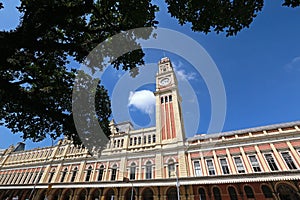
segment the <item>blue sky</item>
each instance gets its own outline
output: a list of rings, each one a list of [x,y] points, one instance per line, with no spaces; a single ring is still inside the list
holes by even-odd
[[[195,33],[191,31],[189,25],[181,26],[167,14],[165,5],[160,5],[160,12],[156,15],[161,27],[172,29],[184,33],[195,40],[204,47],[216,64],[222,76],[226,90],[227,104],[226,120],[224,126],[224,131],[240,129],[285,122],[300,120],[300,108],[299,104],[300,94],[299,90],[300,82],[300,26],[299,22],[300,16],[299,8],[294,9],[282,7],[279,1],[266,1],[263,11],[255,19],[249,29],[242,30],[237,36],[226,38],[224,34],[217,35],[213,33],[206,35],[202,33]],[[186,131],[189,138],[196,133],[205,133],[211,116],[209,93],[201,77],[187,61],[169,52],[163,52],[155,50],[146,50],[146,63],[155,63],[165,55],[171,58],[177,69],[193,88],[196,93],[199,106],[200,119],[195,132]],[[18,16],[13,4],[9,9],[8,1],[3,1],[6,8],[0,11],[0,29],[7,29],[15,27],[18,22]],[[154,124],[151,120],[151,114],[146,114],[132,105],[128,107],[128,99],[124,101],[124,111],[129,112],[130,120],[141,126],[150,126]],[[20,141],[19,135],[12,135],[5,127],[0,127],[0,148],[5,148]],[[195,122],[188,123],[193,117],[192,109],[196,105],[190,103],[189,97],[183,96],[185,124],[186,128],[195,126]],[[107,77],[103,80],[111,95],[114,87],[123,73],[108,69]],[[26,140],[28,148],[52,144],[50,139],[41,143],[35,144]],[[140,85],[139,90],[154,90],[154,84]]]

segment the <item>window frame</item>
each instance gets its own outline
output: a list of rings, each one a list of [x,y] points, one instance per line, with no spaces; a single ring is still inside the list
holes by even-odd
[[[270,171],[279,171],[280,169],[276,159],[274,157],[273,153],[269,152],[267,153],[262,154],[264,155],[265,162],[266,161]],[[270,155],[272,160],[274,161],[272,162],[274,163],[269,163],[267,158],[266,155]],[[272,169],[272,167],[273,166],[274,169]],[[275,165],[275,168],[274,167]],[[272,164],[272,166],[271,165]]]
[[[226,157],[221,157],[220,159],[219,157],[219,162],[222,172],[223,175],[226,175],[231,174],[231,171]],[[226,167],[227,167],[228,173],[224,173],[224,171],[221,160],[225,160],[226,164],[225,168]]]
[[[207,168],[207,172],[209,176],[213,176],[216,175],[216,171],[214,161],[211,157],[210,159],[205,159],[206,164]],[[211,171],[214,173],[210,173],[211,170],[209,168],[208,161],[211,161],[212,163],[213,170]]]
[[[203,175],[202,170],[201,164],[200,160],[195,160],[193,161],[194,175],[197,177],[199,177]],[[199,169],[196,168],[195,163],[198,162],[199,164]]]
[[[286,167],[290,170],[297,170],[298,168],[297,161],[296,163],[294,158],[289,151],[282,151],[281,150],[280,155],[284,162]],[[295,167],[296,168],[293,168],[291,169],[288,164],[284,158],[285,157],[281,154],[286,153],[289,155],[290,159]]]
[[[256,173],[262,172],[261,164],[260,163],[258,159],[257,160],[257,155],[255,154],[249,154],[251,155],[247,155],[250,165],[251,164],[252,170],[255,174]],[[257,162],[258,166],[254,166],[253,165],[252,161],[251,161],[250,157],[251,157],[254,156]],[[255,171],[255,167],[256,169],[258,167],[259,169],[259,171]]]
[[[232,157],[234,162],[237,173],[240,173],[238,174],[242,173],[246,173],[246,170],[244,162],[242,157],[240,156],[234,156]],[[239,172],[238,166],[235,159],[237,158],[240,159],[242,167],[243,167],[243,172]]]

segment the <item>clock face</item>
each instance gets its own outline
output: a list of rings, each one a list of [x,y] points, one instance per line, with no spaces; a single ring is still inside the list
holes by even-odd
[[[170,82],[170,78],[164,78],[162,79],[161,79],[159,83],[160,83],[160,85],[164,86],[169,84]]]

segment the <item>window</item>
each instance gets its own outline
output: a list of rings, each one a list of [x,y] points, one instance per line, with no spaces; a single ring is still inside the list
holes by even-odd
[[[202,174],[201,170],[200,163],[199,161],[194,161],[194,166],[195,176],[201,176]]]
[[[76,177],[78,168],[76,167],[75,167],[72,173],[71,182],[74,182]]]
[[[237,171],[239,172],[237,173],[245,173],[245,169],[242,161],[240,157],[234,157],[234,159]]]
[[[264,184],[261,188],[265,198],[273,198],[273,194],[271,190],[268,186],[265,185]]]
[[[168,166],[168,173],[169,177],[175,177],[175,164],[173,160],[170,160]]]
[[[133,142],[133,138],[130,138],[130,146],[132,146]]]
[[[97,179],[98,181],[102,181],[104,170],[104,165],[101,165],[98,173],[98,178]]]
[[[143,143],[146,144],[147,140],[147,138],[148,137],[144,136],[144,139]]]
[[[118,140],[117,145],[118,149],[120,146],[120,140]]]
[[[148,135],[148,144],[152,143],[151,142],[151,135]]]
[[[235,188],[231,186],[229,187],[228,188],[228,192],[231,200],[238,200],[237,194]]]
[[[288,168],[292,170],[293,169],[297,169],[297,168],[290,154],[288,153],[290,152],[282,152],[281,154],[285,162],[288,167]]]
[[[165,100],[166,104],[168,101],[168,97],[166,95]]]
[[[141,143],[141,137],[138,137],[138,145],[142,144]]]
[[[154,134],[153,133],[152,138],[153,143],[157,142],[156,141],[156,135]]]
[[[92,167],[90,166],[87,171],[85,181],[89,181],[91,176],[92,171]]]
[[[249,155],[249,159],[252,166],[254,172],[261,172],[261,169],[257,159],[255,155],[251,155],[250,157]]]
[[[169,101],[172,102],[172,95],[169,96]]]
[[[124,139],[122,139],[121,142],[121,147],[123,147],[124,141]]]
[[[151,179],[152,177],[152,165],[150,161],[147,161],[146,166],[146,179]]]
[[[217,200],[222,200],[221,196],[220,189],[216,187],[214,187],[213,190],[214,199]]]
[[[206,160],[208,170],[208,174],[211,175],[215,175],[215,171],[213,161],[211,160]]]
[[[245,185],[244,190],[246,194],[246,197],[249,198],[255,198],[254,193],[251,187],[250,186],[246,186]]]
[[[223,174],[230,174],[230,173],[228,165],[226,158],[222,158],[221,160],[220,158],[220,162]]]
[[[267,162],[272,172],[273,171],[277,171],[278,169],[278,168],[272,155],[273,154],[266,154],[264,155]]]
[[[49,184],[52,180],[55,173],[55,171],[54,169],[51,173],[50,171],[50,176],[49,177],[48,182]]]
[[[164,102],[164,100],[162,96],[161,98],[161,104],[165,103]]]
[[[116,164],[114,165],[113,166],[111,173],[111,180],[116,180],[117,166]]]
[[[62,174],[60,182],[64,182],[64,180],[68,170],[67,169],[66,167],[62,173]]]
[[[114,140],[114,143],[113,148],[116,148],[116,142],[118,141]]]
[[[206,196],[205,191],[203,188],[199,188],[199,190],[198,191],[200,200],[206,200]]]
[[[134,145],[138,144],[137,143],[137,139],[138,138],[134,137]]]
[[[132,163],[130,167],[130,180],[135,180],[135,175],[136,177],[135,173],[136,175],[136,164],[134,163]]]

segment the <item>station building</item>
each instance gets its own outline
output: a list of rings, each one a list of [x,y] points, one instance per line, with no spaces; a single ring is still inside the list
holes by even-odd
[[[0,151],[0,199],[39,200],[176,200],[259,200],[300,200],[300,121],[252,128],[215,134],[206,134],[196,135],[190,138],[186,138],[181,108],[181,97],[179,93],[177,80],[171,63],[168,58],[162,58],[158,64],[158,72],[156,76],[156,127],[135,130],[130,122],[117,123],[112,120],[110,124],[111,133],[110,140],[100,157],[91,156],[87,149],[74,146],[71,141],[61,140],[55,146],[25,150],[22,143]]]

